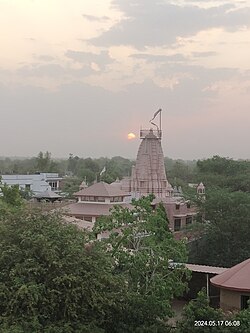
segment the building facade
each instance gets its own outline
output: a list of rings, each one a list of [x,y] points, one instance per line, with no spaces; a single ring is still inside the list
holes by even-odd
[[[60,190],[60,183],[62,179],[63,178],[59,177],[58,173],[35,173],[37,174],[17,175],[1,175],[1,181],[3,184],[7,184],[9,186],[18,185],[20,189],[30,191],[35,194],[38,194],[49,190],[55,192],[61,191]]]
[[[106,216],[110,214],[110,210],[116,205],[120,205],[125,208],[126,207],[131,207],[131,205],[126,202],[124,199],[130,195],[116,188],[111,185],[104,182],[100,182],[92,185],[88,187],[82,189],[74,194],[77,198],[77,202],[69,205],[65,207],[65,213],[69,216],[88,222],[95,223],[98,217],[102,216]]]
[[[211,284],[216,287],[220,289],[220,307],[225,311],[240,310],[248,308],[248,303],[250,300],[250,258],[228,269],[221,274],[210,279]]]

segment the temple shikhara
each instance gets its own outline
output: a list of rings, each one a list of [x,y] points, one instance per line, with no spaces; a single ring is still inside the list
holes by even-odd
[[[171,196],[173,192],[173,188],[169,183],[166,176],[163,153],[160,140],[161,138],[161,130],[153,130],[152,128],[148,130],[140,130],[140,137],[142,140],[138,152],[135,167],[132,168],[131,177],[132,178],[122,179],[122,188],[125,190],[130,192],[133,197],[137,197],[146,196],[152,193],[159,198],[164,198],[167,196]]]
[[[164,156],[161,143],[162,134],[161,123],[161,109],[159,109],[150,121],[150,127],[147,129],[141,129],[140,132],[141,143],[139,147],[135,166],[132,167],[131,176],[121,179],[109,184],[102,182],[86,187],[85,183],[81,185],[80,191],[75,194],[79,201],[68,206],[68,215],[94,224],[98,217],[104,215],[108,215],[110,210],[113,206],[118,204],[128,208],[133,197],[135,199],[154,193],[155,198],[152,204],[154,207],[161,202],[164,206],[169,220],[171,230],[176,232],[193,222],[193,217],[196,213],[194,208],[190,205],[189,201],[184,199],[181,188],[172,187],[167,178],[164,162]],[[201,183],[197,188],[197,193],[204,194],[204,187]],[[160,124],[155,124],[157,119]]]
[[[137,198],[142,196],[146,196],[152,193],[156,197],[152,205],[156,205],[160,202],[162,202],[165,208],[170,224],[170,228],[174,231],[178,231],[187,225],[192,223],[195,214],[195,209],[191,207],[189,202],[184,199],[181,188],[172,187],[167,178],[165,169],[164,156],[161,144],[162,135],[161,122],[161,109],[159,109],[150,121],[154,128],[145,129],[141,129],[140,132],[141,143],[139,147],[135,167],[133,167],[130,178],[123,179],[121,182],[121,189],[130,193],[132,198]],[[159,125],[156,124],[155,119],[157,116],[159,119]]]

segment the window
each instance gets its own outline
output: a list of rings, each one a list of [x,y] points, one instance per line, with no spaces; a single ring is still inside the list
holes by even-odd
[[[186,225],[192,224],[192,216],[188,216],[187,218],[186,216]]]
[[[84,216],[84,218],[83,218],[85,221],[92,222],[92,217],[88,216]]]
[[[140,186],[141,188],[145,188],[146,186],[146,182],[144,181],[140,181]]]
[[[30,191],[31,187],[31,185],[29,184],[25,184],[25,190]]]
[[[248,302],[250,298],[250,296],[245,295],[241,295],[241,310],[249,308],[248,307]]]
[[[179,210],[180,208],[180,204],[176,204],[176,210]]]
[[[50,182],[49,183],[49,184],[51,187],[52,192],[53,190],[57,190],[58,188],[58,186],[57,182],[52,181]]]
[[[187,207],[188,209],[192,207],[191,206],[190,202],[187,202]]]
[[[174,221],[174,231],[179,231],[181,228],[181,219],[180,218],[176,218]]]
[[[123,201],[123,197],[111,197],[110,200],[110,202],[122,202]]]

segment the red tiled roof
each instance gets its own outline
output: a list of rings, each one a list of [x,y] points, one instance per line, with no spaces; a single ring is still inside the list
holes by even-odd
[[[93,222],[85,221],[80,219],[74,218],[76,217],[63,216],[63,219],[69,224],[73,224],[80,228],[80,229],[84,229],[87,230],[92,231],[94,224]]]
[[[104,182],[100,182],[92,185],[87,188],[81,190],[75,193],[74,194],[74,195],[79,196],[96,196],[105,197],[124,196],[129,196],[129,194],[124,192],[117,188],[111,185]]]
[[[211,283],[216,286],[218,287],[232,290],[249,292],[250,290],[250,258],[246,260],[228,269],[228,270],[221,274],[210,279]]]
[[[67,206],[63,208],[63,210],[67,215],[71,215],[75,216],[80,215],[93,216],[110,215],[110,209],[116,204],[110,204],[90,203],[85,203],[77,202],[79,203],[74,203]],[[131,208],[130,204],[121,203],[117,204],[120,205],[125,208]]]

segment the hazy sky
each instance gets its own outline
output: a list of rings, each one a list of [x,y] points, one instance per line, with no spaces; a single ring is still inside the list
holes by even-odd
[[[179,0],[173,1],[161,0],[0,0],[0,156],[34,156],[40,151],[50,151],[54,157],[67,157],[69,153],[84,157],[94,157],[119,155],[135,159],[140,139],[128,140],[126,135],[132,131],[138,137],[140,126],[148,127],[150,118],[159,107],[163,108],[163,150],[167,157],[188,159],[209,157],[216,154],[236,158],[250,158],[250,0],[201,0]]]

